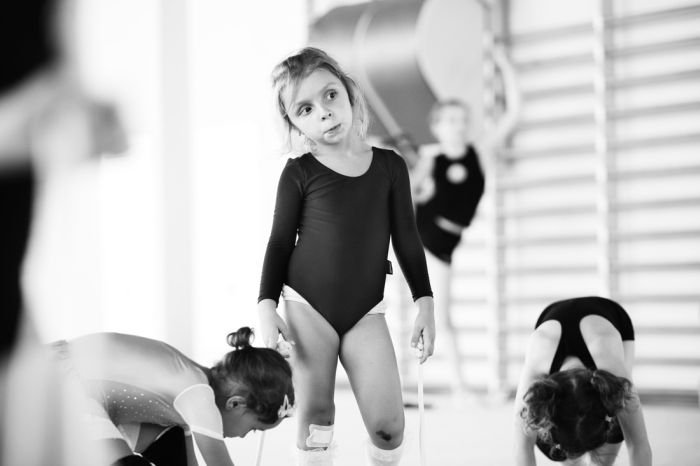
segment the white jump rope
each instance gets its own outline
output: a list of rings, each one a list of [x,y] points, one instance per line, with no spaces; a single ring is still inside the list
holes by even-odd
[[[421,334],[417,349],[417,366],[418,364],[417,373],[418,395],[419,419],[419,426],[418,430],[419,434],[419,448],[420,466],[426,466],[427,464],[425,451],[424,434],[424,394],[423,371],[423,366],[421,363],[421,357],[424,351],[423,338]]]
[[[262,455],[264,443],[265,435],[265,431],[261,431],[260,433],[258,445],[256,464],[256,466],[261,466],[262,462]]]

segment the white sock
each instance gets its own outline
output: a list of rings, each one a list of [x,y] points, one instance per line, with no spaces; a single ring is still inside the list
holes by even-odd
[[[297,459],[298,457],[297,466],[333,466],[333,458],[331,448],[326,449],[302,450],[297,448]]]
[[[369,440],[367,442],[367,453],[368,465],[373,466],[398,466],[403,452],[403,443],[394,449],[392,450],[385,450],[377,447]]]

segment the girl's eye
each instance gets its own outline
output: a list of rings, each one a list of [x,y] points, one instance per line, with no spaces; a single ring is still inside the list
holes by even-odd
[[[311,111],[311,107],[309,106],[304,106],[300,108],[298,114],[301,115],[306,115],[310,113]]]
[[[334,90],[330,90],[329,92],[328,90],[327,97],[331,100],[332,100],[336,98],[338,93]]]

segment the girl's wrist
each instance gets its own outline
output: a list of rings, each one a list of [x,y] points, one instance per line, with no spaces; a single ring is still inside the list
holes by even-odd
[[[258,311],[261,312],[276,312],[276,308],[277,304],[274,300],[268,298],[261,300],[258,304]]]
[[[424,296],[420,298],[418,298],[415,302],[419,309],[419,311],[428,311],[433,312],[434,310],[434,306],[433,297],[429,296]]]

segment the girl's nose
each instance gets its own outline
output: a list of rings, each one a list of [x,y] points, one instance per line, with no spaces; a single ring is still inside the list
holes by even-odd
[[[331,111],[326,109],[324,109],[321,114],[322,119],[324,120],[330,118],[332,115]]]

